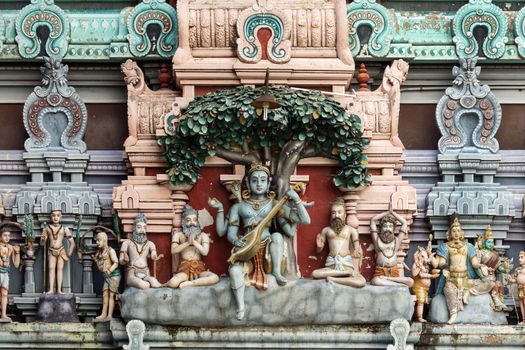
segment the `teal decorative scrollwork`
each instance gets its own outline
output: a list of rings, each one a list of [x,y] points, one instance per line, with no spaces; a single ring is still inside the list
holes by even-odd
[[[178,46],[178,32],[176,11],[173,7],[166,3],[166,0],[144,0],[134,8],[129,15],[127,24],[129,33],[128,37],[131,53],[137,57],[142,57],[151,53],[166,57],[173,56]],[[155,24],[161,28],[157,38],[153,33],[151,39],[148,34],[148,26]]]
[[[478,55],[478,44],[474,37],[474,29],[479,26],[485,27],[488,31],[487,37],[483,41],[482,51],[484,56],[491,59],[501,58],[505,52],[505,45],[509,39],[506,37],[507,25],[507,18],[502,10],[491,2],[491,0],[470,0],[469,3],[460,8],[453,20],[453,27],[454,35],[453,40],[456,45],[456,50],[458,57],[473,57]]]
[[[3,48],[3,44],[6,38],[5,33],[5,20],[4,20],[2,15],[0,15],[0,53],[2,52]]]
[[[291,43],[288,39],[290,34],[289,26],[285,16],[279,11],[273,8],[268,11],[255,10],[252,8],[248,8],[241,13],[237,22],[237,30],[239,34],[237,41],[237,50],[238,56],[242,61],[250,63],[255,63],[261,60],[263,56],[262,46],[257,34],[261,28],[268,28],[271,32],[271,36],[268,41],[266,52],[267,59],[275,63],[284,63],[289,61],[291,57]]]
[[[84,103],[74,88],[69,86],[67,80],[68,66],[62,64],[61,58],[44,57],[45,66],[41,70],[43,75],[42,85],[34,88],[34,92],[26,100],[23,111],[24,125],[29,137],[24,144],[26,151],[39,150],[64,150],[81,153],[86,152],[86,143],[82,140],[86,130],[88,113]],[[59,113],[65,116],[66,120],[62,132],[56,132],[46,124],[46,116]]]
[[[517,14],[515,18],[515,42],[517,46],[518,52],[520,56],[525,58],[525,7],[523,7]]]
[[[63,57],[67,51],[70,32],[69,21],[65,13],[61,8],[54,4],[54,0],[31,0],[31,3],[23,8],[16,19],[16,38],[20,55],[25,58],[36,58],[41,52],[41,39],[37,33],[37,29],[42,26],[49,28],[49,34],[45,43],[45,54],[50,57],[59,58]]]
[[[452,86],[446,89],[445,95],[439,101],[436,108],[436,119],[442,136],[439,141],[438,146],[440,153],[451,152],[473,152],[473,148],[477,153],[489,152],[496,153],[499,149],[499,145],[495,135],[501,123],[502,111],[499,103],[488,85],[482,85],[478,79],[481,68],[476,66],[479,57],[465,58],[459,58],[460,65],[453,68],[454,81]],[[475,125],[468,126],[460,121],[469,117],[475,117]]]
[[[349,29],[349,47],[353,56],[362,55],[370,55],[376,57],[383,57],[387,55],[389,51],[391,41],[393,37],[393,21],[387,9],[383,6],[376,3],[376,0],[354,0],[347,8],[347,13]],[[371,34],[367,43],[362,44],[358,34],[358,28],[362,25],[367,25],[371,27]]]

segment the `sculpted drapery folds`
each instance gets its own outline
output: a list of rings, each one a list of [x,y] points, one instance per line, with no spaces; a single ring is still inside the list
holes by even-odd
[[[501,258],[495,248],[495,243],[490,224],[485,231],[484,235],[478,236],[477,246],[481,267],[481,271],[484,277],[490,281],[492,286],[490,293],[492,301],[491,306],[496,311],[507,311],[504,299],[504,290],[505,288],[502,282],[497,278],[497,274],[508,274],[512,268],[512,265],[508,259],[509,258]]]

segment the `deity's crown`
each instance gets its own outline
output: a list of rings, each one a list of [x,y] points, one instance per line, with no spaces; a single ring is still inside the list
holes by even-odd
[[[453,215],[453,220],[447,232],[447,240],[450,239],[450,235],[454,227],[455,228],[459,228],[460,232],[461,232],[463,237],[464,237],[464,232],[461,227],[461,225],[459,221],[459,217],[455,212]]]
[[[461,223],[460,225],[459,218],[456,216],[455,216],[452,223],[450,227],[452,229],[454,227],[460,227],[461,229]]]
[[[269,168],[260,163],[252,163],[252,164],[247,174],[247,177],[249,177],[256,171],[261,171],[265,172],[270,178],[271,174]]]
[[[489,239],[493,239],[492,229],[490,225],[489,224],[485,231],[484,240],[485,241]]]

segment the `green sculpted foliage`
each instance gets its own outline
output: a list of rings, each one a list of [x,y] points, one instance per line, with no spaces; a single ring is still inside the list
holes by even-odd
[[[274,183],[279,195],[288,188],[290,177],[300,159],[321,156],[338,160],[341,166],[334,178],[334,185],[351,189],[370,182],[370,178],[366,171],[367,157],[363,153],[367,140],[362,137],[360,117],[353,115],[348,115],[341,105],[318,91],[300,91],[285,87],[271,87],[268,92],[280,103],[281,107],[268,112],[268,120],[264,121],[262,115],[264,111],[252,107],[251,103],[263,94],[262,89],[247,87],[239,87],[234,89],[217,91],[194,99],[182,112],[182,117],[177,119],[176,133],[159,139],[159,145],[166,147],[164,155],[168,163],[170,180],[174,185],[195,183],[207,156],[217,155],[234,163],[248,165],[254,162],[269,163]]]
[[[3,48],[3,44],[6,39],[5,32],[5,21],[2,15],[0,13],[0,53],[1,53]]]

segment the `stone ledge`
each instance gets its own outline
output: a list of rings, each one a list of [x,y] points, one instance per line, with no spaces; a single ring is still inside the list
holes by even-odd
[[[184,289],[171,289],[165,288],[141,290],[133,288],[128,289],[120,296],[122,317],[127,320],[137,319],[149,324],[155,324],[197,327],[273,326],[325,325],[388,323],[396,318],[411,319],[413,311],[412,299],[408,289],[404,287],[389,287],[367,286],[361,289],[356,289],[323,280],[301,280],[291,281],[285,286],[277,286],[273,277],[269,275],[269,290],[259,291],[252,287],[248,287],[245,292],[246,310],[246,318],[240,321],[235,318],[235,305],[228,278],[223,278],[218,284],[208,287],[192,287]]]
[[[55,323],[51,324],[45,323],[16,323],[0,324],[0,349],[107,349],[115,349],[113,342],[113,338],[109,324],[97,324],[97,325],[85,323]]]
[[[525,342],[525,326],[509,326],[477,325],[472,324],[466,325],[452,325],[442,324],[440,325],[428,323],[423,325],[422,333],[417,348],[420,349],[459,349],[474,348],[478,349],[482,348],[491,349],[523,349]]]
[[[197,349],[331,349],[386,349],[388,345],[394,342],[388,324],[374,324],[376,325],[302,326],[280,327],[247,327],[225,328],[202,328],[171,326],[147,325],[143,342],[151,349],[170,349],[174,348]],[[111,320],[111,328],[115,342],[119,347],[129,343],[125,328],[125,324],[119,320]],[[416,344],[419,340],[422,328],[420,323],[413,323],[408,336],[407,344]]]
[[[464,310],[458,312],[457,317],[454,324],[481,324],[504,325],[508,324],[505,312],[496,312],[490,307],[491,299],[489,294],[476,295],[478,296],[471,295],[468,300],[470,302],[464,306]],[[445,297],[442,293],[433,297],[430,304],[428,320],[434,323],[446,323],[450,319]]]

